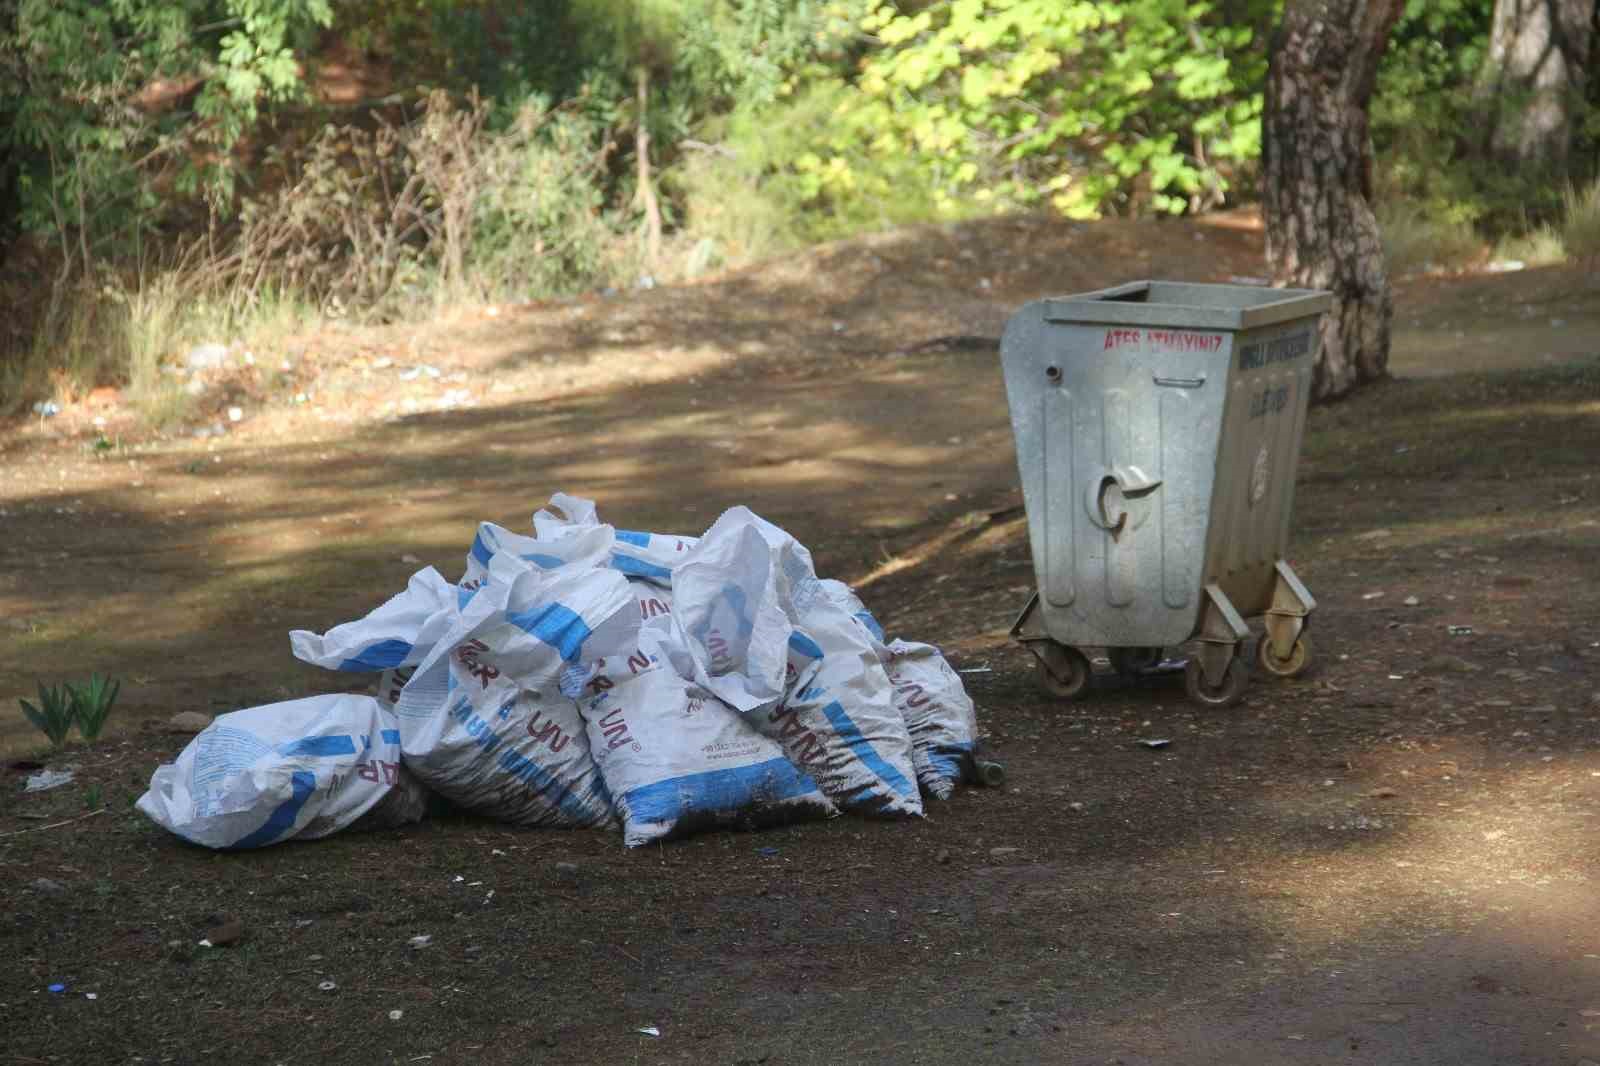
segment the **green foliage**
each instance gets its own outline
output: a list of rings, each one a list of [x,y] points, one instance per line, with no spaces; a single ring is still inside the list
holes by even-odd
[[[91,743],[98,738],[120,691],[120,681],[102,677],[96,673],[80,689],[67,682],[66,687],[70,694],[74,719],[83,738]]]
[[[1392,277],[1425,272],[1456,270],[1466,266],[1481,254],[1483,244],[1469,222],[1431,216],[1421,207],[1401,201],[1382,201],[1376,210],[1387,266]]]
[[[69,683],[48,688],[39,683],[39,703],[35,705],[27,700],[19,700],[24,715],[31,724],[45,735],[53,747],[59,748],[75,724],[86,741],[92,742],[98,738],[120,691],[120,682],[94,673],[81,689]]]
[[[462,93],[475,89],[493,103],[510,101],[512,113],[521,101],[535,94],[561,101],[595,93],[595,86],[585,84],[597,75],[594,59],[586,50],[581,25],[573,18],[572,3],[505,4],[494,0],[382,0],[377,4],[347,8],[345,17],[364,20],[383,41],[382,49],[409,80],[422,84],[438,84]],[[602,93],[610,104],[623,90],[620,86]]]
[[[1493,259],[1502,261],[1509,260],[1519,261],[1529,266],[1547,266],[1564,262],[1568,257],[1561,232],[1550,223],[1544,223],[1525,233],[1503,236],[1495,245]]]
[[[0,113],[10,120],[0,127],[0,186],[12,189],[17,222],[23,230],[52,233],[82,267],[109,242],[136,240],[151,232],[175,197],[202,191],[220,203],[232,193],[233,172],[226,154],[257,121],[262,106],[295,98],[302,86],[294,46],[298,34],[332,20],[328,0],[19,0],[14,23],[0,27]]]
[[[552,111],[535,100],[523,106],[512,125],[492,136],[480,160],[481,178],[472,207],[466,266],[479,293],[486,297],[528,299],[555,293],[572,293],[612,280],[611,252],[621,224],[604,209],[604,148],[595,125],[576,109]]]
[[[1047,203],[1073,217],[1093,217],[1111,209],[1180,212],[1220,203],[1231,183],[1259,154],[1259,118],[1266,57],[1261,32],[1278,6],[1269,0],[1219,5],[1189,0],[1156,0],[1143,4],[1033,0],[939,0],[928,4],[877,7],[861,23],[877,42],[854,78],[835,77],[832,88],[843,90],[829,135],[792,165],[815,186],[815,200],[830,204],[889,195],[906,179],[929,191],[940,216]]]
[[[849,108],[860,96],[843,84],[827,82],[794,94],[777,109],[744,105],[713,129],[720,143],[691,155],[673,172],[670,187],[683,197],[688,228],[715,241],[724,259],[739,262],[802,244],[929,218],[954,209],[935,200],[935,190],[923,182],[919,161],[905,156],[872,152],[862,130],[849,123]]]
[[[24,715],[33,726],[44,734],[54,748],[58,748],[63,744],[75,721],[74,699],[68,686],[53,686],[47,689],[41,682],[38,686],[40,704],[36,705],[25,699],[19,701]]]
[[[225,265],[233,280],[232,299],[240,310],[278,293],[294,292],[327,311],[395,317],[429,310],[431,299],[529,297],[574,291],[607,281],[609,247],[619,227],[603,208],[605,146],[600,131],[576,106],[550,110],[539,100],[528,101],[509,125],[497,130],[487,126],[488,104],[473,98],[461,105],[442,92],[433,93],[415,119],[401,126],[382,122],[373,131],[352,125],[328,126],[290,166],[290,179],[272,194],[245,202],[236,250]]]
[[[1383,60],[1371,112],[1371,130],[1378,163],[1379,199],[1405,202],[1444,226],[1467,223],[1492,236],[1531,231],[1560,217],[1562,179],[1534,168],[1507,167],[1492,154],[1488,141],[1497,110],[1518,105],[1487,90],[1496,73],[1487,66],[1494,0],[1410,0]],[[1597,79],[1586,100],[1575,100],[1579,146],[1600,146],[1600,83]]]
[[[1593,265],[1600,265],[1600,179],[1596,179],[1581,189],[1569,186],[1563,196],[1564,216],[1561,231],[1562,243],[1567,254],[1575,258]]]

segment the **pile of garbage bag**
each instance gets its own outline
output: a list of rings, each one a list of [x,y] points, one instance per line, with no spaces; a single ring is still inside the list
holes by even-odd
[[[137,808],[188,841],[215,848],[253,848],[294,838],[318,838],[355,825],[394,825],[422,818],[431,792],[464,809],[523,827],[619,828],[628,847],[711,828],[753,828],[845,814],[879,818],[920,817],[924,795],[945,800],[974,769],[976,714],[958,676],[933,645],[891,640],[846,584],[817,577],[809,551],[792,536],[741,506],[725,512],[700,538],[635,532],[602,524],[589,500],[557,493],[533,518],[533,537],[481,523],[459,582],[452,584],[431,567],[414,574],[404,590],[366,616],[323,632],[293,631],[290,646],[299,659],[332,670],[376,675],[376,695],[321,695],[221,715],[153,778]]]

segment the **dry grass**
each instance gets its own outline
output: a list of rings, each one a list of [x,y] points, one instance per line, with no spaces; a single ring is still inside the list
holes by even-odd
[[[1548,223],[1524,233],[1505,236],[1495,245],[1493,259],[1497,261],[1519,261],[1530,267],[1557,265],[1564,262],[1568,256],[1562,233]]]
[[[1387,262],[1392,277],[1464,268],[1482,255],[1482,243],[1469,223],[1431,217],[1418,207],[1405,203],[1382,203],[1377,212]]]
[[[1561,233],[1566,253],[1574,258],[1592,265],[1600,264],[1600,179],[1596,179],[1583,189],[1569,187],[1564,196],[1565,216]]]

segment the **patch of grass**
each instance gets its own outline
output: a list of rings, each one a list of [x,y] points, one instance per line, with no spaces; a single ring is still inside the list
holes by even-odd
[[[1560,264],[1567,259],[1567,251],[1561,232],[1547,222],[1527,232],[1503,237],[1495,244],[1492,258],[1497,261],[1519,261],[1531,267]]]
[[[1385,202],[1379,205],[1377,213],[1385,255],[1391,277],[1433,271],[1463,268],[1482,254],[1482,244],[1472,226],[1467,222],[1435,217],[1408,203]]]
[[[245,295],[218,273],[218,268],[198,246],[160,265],[123,276],[108,274],[59,282],[34,320],[31,337],[24,349],[0,353],[0,413],[14,412],[43,397],[67,404],[101,385],[125,385],[128,399],[147,424],[160,429],[182,422],[193,415],[194,398],[185,388],[183,376],[172,371],[189,347],[204,342],[240,343],[250,349],[269,351],[282,347],[288,337],[307,328],[319,315],[307,300],[268,283]]]
[[[94,279],[82,278],[59,281],[46,301],[34,309],[34,326],[12,351],[0,352],[0,412],[11,413],[38,399],[67,402],[97,386],[116,381],[119,367],[125,363],[125,346],[121,343],[125,314]]]
[[[1600,177],[1582,189],[1569,186],[1564,195],[1565,214],[1561,234],[1566,252],[1576,259],[1593,264],[1600,262]]]

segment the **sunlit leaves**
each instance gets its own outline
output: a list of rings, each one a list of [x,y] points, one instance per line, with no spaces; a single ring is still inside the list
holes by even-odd
[[[994,207],[1047,201],[1076,216],[1112,209],[1186,210],[1206,197],[1220,199],[1230,168],[1259,154],[1260,89],[1265,69],[1264,46],[1253,25],[1223,20],[1208,3],[1173,0],[1116,3],[1085,0],[937,0],[901,7],[879,4],[861,23],[877,42],[856,75],[857,97],[837,115],[834,143],[859,135],[855,150],[836,153],[869,170],[880,155],[916,169],[936,200],[958,215],[971,203]],[[1234,13],[1247,9],[1256,24],[1269,25],[1279,6],[1274,0],[1229,5]]]
[[[98,239],[137,231],[154,224],[152,183],[170,172],[178,190],[205,190],[219,201],[231,194],[232,170],[217,162],[255,122],[262,102],[293,98],[301,89],[302,69],[292,49],[293,36],[302,29],[330,24],[333,12],[327,0],[111,0],[65,3],[54,0],[21,0],[14,23],[0,24],[0,110],[12,118],[0,131],[0,147],[21,147],[9,161],[22,195],[21,220],[25,227],[45,230],[88,229]]]

